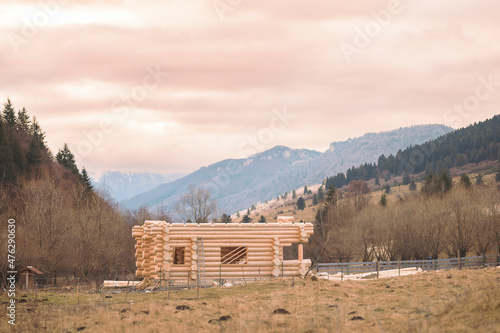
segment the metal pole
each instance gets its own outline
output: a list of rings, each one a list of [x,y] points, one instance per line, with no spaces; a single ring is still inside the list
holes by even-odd
[[[171,282],[170,277],[168,280],[168,300],[170,300],[170,296]]]
[[[200,282],[200,278],[199,278],[200,276],[199,271],[198,269],[198,273],[197,286],[197,301],[199,298]],[[199,267],[198,268],[199,270]]]

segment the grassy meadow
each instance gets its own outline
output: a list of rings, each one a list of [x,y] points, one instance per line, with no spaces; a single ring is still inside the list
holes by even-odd
[[[0,295],[1,311],[0,332],[7,332],[225,332],[500,332],[500,269],[487,268],[478,270],[455,270],[434,272],[397,278],[359,281],[347,281],[339,283],[324,280],[296,279],[293,287],[291,279],[255,282],[233,287],[200,290],[200,299],[196,301],[196,290],[172,291],[168,300],[168,292],[134,293],[115,293],[110,291],[106,294],[80,292],[78,298],[74,289],[38,291],[36,303],[34,292],[17,294],[16,324],[15,329],[7,324],[6,310],[7,294]],[[273,314],[276,309],[285,309],[290,314]]]

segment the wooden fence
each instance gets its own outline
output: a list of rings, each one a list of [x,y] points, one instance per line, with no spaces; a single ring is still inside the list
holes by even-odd
[[[394,270],[414,267],[429,271],[432,270],[439,270],[457,268],[459,269],[464,268],[477,268],[489,265],[497,265],[500,261],[500,257],[493,255],[488,256],[462,257],[459,262],[458,258],[419,260],[408,260],[377,262],[358,262],[336,263],[318,263],[316,266],[316,272],[321,273],[338,274],[336,273],[347,274],[352,274],[373,272],[377,272],[387,270]]]

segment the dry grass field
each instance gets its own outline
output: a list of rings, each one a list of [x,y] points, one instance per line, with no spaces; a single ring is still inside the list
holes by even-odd
[[[196,301],[196,290],[172,291],[168,300],[167,292],[137,293],[110,293],[106,299],[103,295],[92,293],[80,293],[79,304],[75,291],[38,292],[36,303],[34,293],[18,294],[16,332],[238,332],[500,332],[500,269],[487,268],[479,270],[441,271],[389,279],[340,282],[304,280],[295,279],[295,285],[289,280],[256,282],[234,287],[205,289],[200,291],[200,299]],[[0,298],[2,304],[0,332],[9,332],[6,316],[6,305],[7,297],[4,293]],[[290,314],[272,314],[276,309],[284,309]],[[217,320],[224,316],[231,316],[226,320]],[[19,303],[22,298],[27,301]]]

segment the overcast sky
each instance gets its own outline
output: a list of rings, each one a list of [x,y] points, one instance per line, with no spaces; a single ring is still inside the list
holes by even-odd
[[[25,106],[30,114],[36,116],[47,135],[47,141],[54,154],[66,141],[76,156],[78,165],[95,174],[107,170],[169,172],[189,172],[226,158],[239,158],[277,145],[325,151],[331,142],[411,125],[438,123],[458,128],[500,114],[500,7],[496,1],[393,1],[287,0],[279,1],[247,0],[170,0],[166,1],[120,0],[85,1],[81,0],[0,1],[0,96],[3,102],[10,97],[16,109]]]

